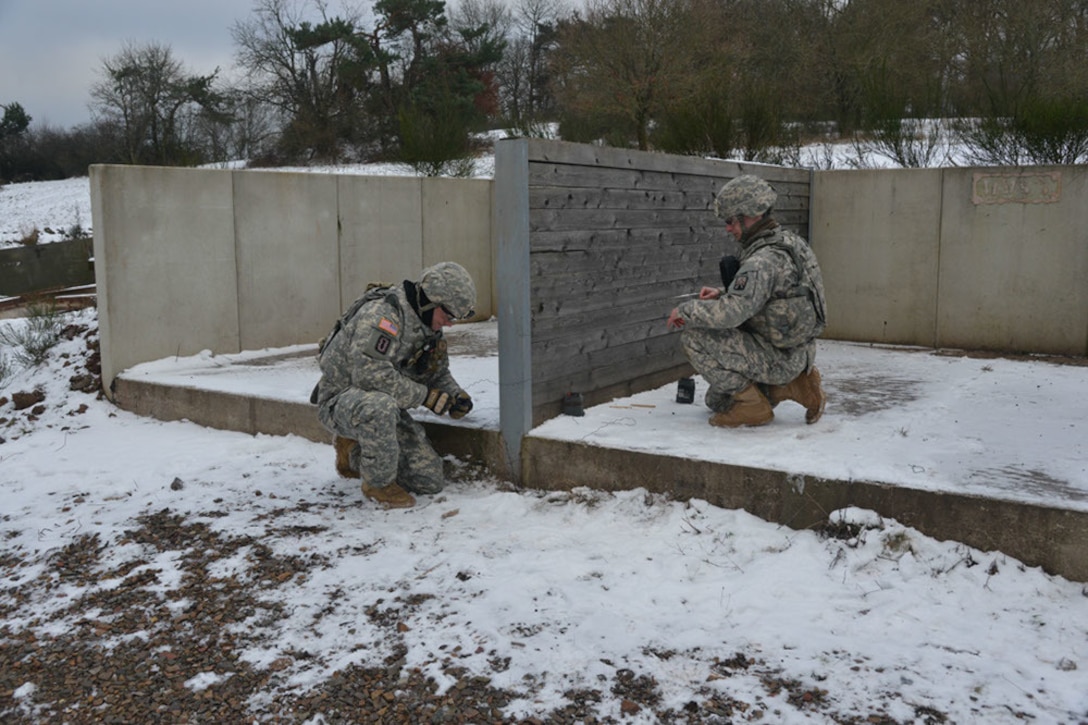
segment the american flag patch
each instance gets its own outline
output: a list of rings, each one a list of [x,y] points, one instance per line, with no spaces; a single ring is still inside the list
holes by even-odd
[[[386,332],[393,336],[398,336],[399,330],[397,324],[387,318],[383,317],[378,324],[378,328],[385,332]]]

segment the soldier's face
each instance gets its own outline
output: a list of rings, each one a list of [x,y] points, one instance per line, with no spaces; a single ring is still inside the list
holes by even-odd
[[[434,308],[431,323],[432,331],[439,332],[442,328],[452,326],[453,322],[443,306],[439,305],[438,307]]]
[[[731,234],[734,238],[739,240],[743,232],[742,223],[742,217],[738,215],[734,215],[725,220],[725,225],[727,232]]]

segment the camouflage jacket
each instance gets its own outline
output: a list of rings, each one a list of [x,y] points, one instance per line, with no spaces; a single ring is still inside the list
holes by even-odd
[[[432,331],[411,307],[402,285],[374,288],[352,305],[321,345],[318,359],[322,375],[317,388],[316,404],[323,405],[347,388],[354,388],[385,393],[395,399],[400,408],[408,409],[422,404],[429,388],[438,388],[453,395],[463,391],[450,373],[445,341],[441,332]]]
[[[740,266],[729,288],[715,300],[691,300],[681,304],[677,309],[687,328],[742,329],[765,338],[776,347],[786,349],[811,342],[822,332],[826,324],[826,304],[821,273],[814,254],[808,244],[799,236],[773,223],[749,240],[740,261]]]

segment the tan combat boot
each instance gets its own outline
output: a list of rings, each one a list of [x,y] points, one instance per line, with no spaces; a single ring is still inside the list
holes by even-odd
[[[716,413],[708,420],[712,426],[723,427],[760,426],[769,423],[774,417],[773,411],[769,401],[755,384],[749,384],[747,387],[733,395],[733,404],[726,412]]]
[[[360,472],[352,468],[351,463],[351,455],[353,448],[358,444],[355,440],[338,436],[336,436],[334,443],[336,454],[336,469],[340,476],[347,478],[359,479]]]
[[[774,385],[768,387],[768,396],[772,405],[776,405],[784,400],[792,400],[806,408],[806,424],[812,424],[818,421],[823,414],[826,404],[826,396],[821,387],[821,376],[817,368],[813,367],[808,371],[803,373],[785,385]]]
[[[407,491],[395,482],[382,487],[372,486],[364,482],[362,486],[362,491],[365,496],[386,509],[409,508],[413,507],[416,502],[414,497]]]

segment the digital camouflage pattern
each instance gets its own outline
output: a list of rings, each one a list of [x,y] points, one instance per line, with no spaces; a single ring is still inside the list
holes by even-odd
[[[826,325],[826,307],[822,277],[815,255],[803,239],[769,219],[763,222],[747,237],[739,268],[728,289],[722,290],[719,299],[685,301],[676,309],[684,323],[681,344],[689,361],[710,385],[706,398],[707,406],[718,413],[728,409],[732,396],[752,382],[767,385],[784,385],[813,365],[816,349],[815,340]]]
[[[472,278],[464,267],[454,262],[442,262],[424,270],[419,283],[432,304],[443,304],[456,320],[465,319],[473,315],[476,302],[476,290]]]
[[[412,418],[407,410],[422,405],[430,388],[441,389],[452,396],[464,392],[451,375],[442,332],[433,332],[412,308],[403,285],[372,289],[351,307],[323,343],[318,357],[322,376],[317,388],[318,418],[324,427],[337,435],[364,443],[351,450],[352,466],[360,472],[363,483],[379,487],[395,482],[410,492],[424,494],[439,492],[445,485],[441,459],[427,440],[424,427]],[[455,303],[460,304],[469,299],[466,292]],[[475,303],[473,287],[471,305]]]
[[[723,219],[738,215],[754,217],[760,216],[773,207],[777,199],[777,193],[764,179],[751,175],[741,175],[724,184],[715,199],[714,206],[715,215]]]

